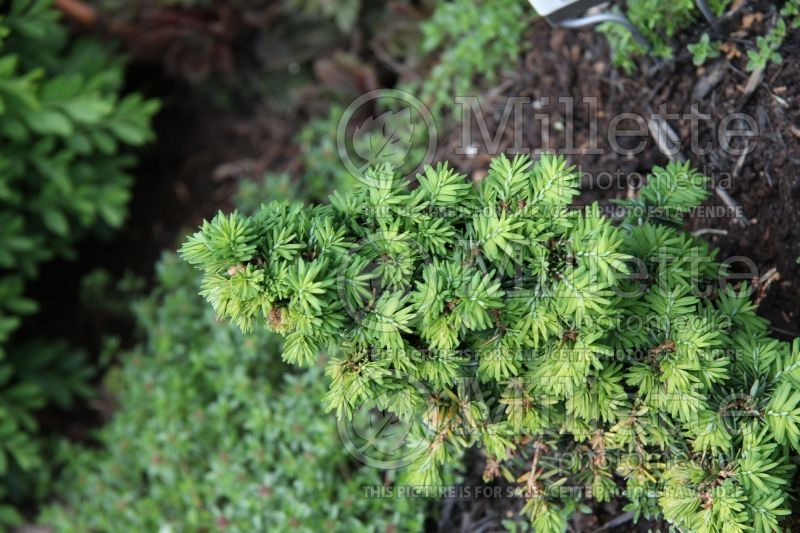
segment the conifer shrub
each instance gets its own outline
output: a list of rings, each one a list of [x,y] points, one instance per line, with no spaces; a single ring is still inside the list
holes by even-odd
[[[330,381],[325,407],[345,421],[364,406],[386,409],[414,426],[407,443],[410,460],[407,484],[440,485],[442,468],[458,460],[462,449],[475,445],[487,456],[485,480],[501,476],[518,485],[525,513],[538,533],[563,532],[572,513],[621,496],[636,519],[663,517],[681,531],[779,531],[779,520],[789,513],[789,492],[800,442],[800,344],[770,339],[767,321],[757,316],[749,285],[734,282],[707,243],[679,229],[683,216],[706,198],[706,178],[683,163],[653,169],[636,199],[621,202],[622,217],[617,225],[595,204],[577,210],[569,207],[578,194],[579,174],[560,157],[547,155],[540,159],[496,157],[484,179],[475,185],[443,164],[425,169],[412,184],[386,165],[367,171],[354,191],[334,193],[327,204],[312,206],[270,201],[252,216],[220,213],[186,241],[180,254],[204,273],[201,292],[218,314],[248,333],[268,329],[284,336],[283,358],[290,364],[313,367],[321,350],[333,354],[326,371]]]
[[[200,278],[173,253],[165,253],[156,266],[156,288],[142,298],[141,291],[129,310],[134,314],[142,340],[132,351],[117,355],[118,364],[104,376],[105,398],[112,398],[113,418],[95,434],[93,444],[62,442],[58,454],[66,465],[55,486],[56,499],[41,513],[38,523],[64,532],[193,531],[317,531],[322,527],[329,531],[400,532],[420,531],[430,508],[426,499],[412,501],[368,496],[374,491],[392,487],[401,475],[370,469],[353,460],[342,445],[339,426],[324,411],[324,353],[309,371],[300,372],[280,360],[281,338],[263,330],[244,336],[236,326],[219,322],[198,294]],[[268,176],[263,179],[241,181],[233,203],[245,212],[256,211],[264,198],[301,198],[307,195],[285,176]],[[120,281],[115,288],[101,273],[92,273],[84,282],[86,291],[128,294],[139,285],[131,279]],[[395,444],[379,436],[376,443]]]
[[[47,406],[68,407],[75,396],[87,393],[88,370],[82,353],[62,343],[22,344],[9,340],[24,316],[36,312],[37,304],[25,295],[25,283],[35,277],[41,263],[55,257],[73,256],[73,244],[90,233],[101,234],[123,224],[132,180],[127,171],[134,161],[124,149],[142,144],[153,138],[149,123],[159,104],[136,94],[122,95],[123,65],[119,57],[105,51],[101,43],[89,40],[70,40],[49,0],[1,0],[0,5],[0,525],[20,520],[16,509],[8,503],[44,493],[49,470],[44,459],[46,441],[37,436],[36,412]]]

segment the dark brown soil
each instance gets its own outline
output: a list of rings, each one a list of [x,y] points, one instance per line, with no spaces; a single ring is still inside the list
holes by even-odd
[[[96,317],[83,317],[78,300],[78,288],[82,277],[95,269],[106,269],[119,278],[127,271],[148,278],[157,259],[164,250],[176,250],[183,235],[194,230],[202,220],[231,207],[230,200],[238,177],[260,177],[266,168],[282,169],[293,160],[292,138],[297,129],[289,119],[274,113],[267,115],[226,110],[212,104],[192,87],[166,78],[159,72],[147,67],[134,66],[130,83],[150,96],[161,98],[163,108],[154,121],[158,141],[141,151],[138,165],[133,171],[135,179],[128,217],[122,229],[104,238],[91,239],[80,244],[77,251],[78,261],[58,260],[43,266],[40,278],[30,285],[29,293],[43,304],[30,331],[34,336],[42,334],[36,327],[48,323],[48,334],[67,338],[79,345],[92,345],[97,340],[97,331],[76,331],[76,321],[93,321]],[[23,337],[29,332],[24,327],[19,334]],[[66,313],[67,308],[80,314]]]

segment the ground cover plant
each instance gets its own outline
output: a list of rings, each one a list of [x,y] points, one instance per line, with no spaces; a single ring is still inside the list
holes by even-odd
[[[613,62],[630,73],[635,67],[635,57],[648,54],[661,59],[673,58],[675,52],[672,41],[679,31],[684,30],[698,23],[698,19],[702,19],[701,13],[694,0],[682,0],[675,2],[660,2],[653,0],[627,0],[622,11],[645,37],[650,45],[649,50],[636,40],[629,30],[618,24],[606,23],[600,25],[600,30],[608,37],[613,53]],[[719,17],[731,4],[731,0],[715,0],[708,3],[713,13]]]
[[[159,105],[136,94],[122,95],[123,61],[92,40],[70,41],[49,1],[0,1],[0,225],[0,525],[20,520],[14,505],[22,499],[44,495],[50,467],[45,458],[46,441],[38,436],[37,411],[49,405],[67,408],[75,397],[88,394],[87,380],[90,374],[82,352],[59,341],[49,342],[39,338],[29,343],[17,342],[12,336],[25,316],[35,312],[38,304],[25,295],[26,283],[37,277],[40,265],[55,257],[73,256],[73,244],[90,234],[106,234],[123,223],[133,178],[127,173],[133,162],[125,147],[141,145],[152,138],[149,122]]]
[[[578,211],[567,209],[578,190],[578,174],[558,156],[544,156],[538,161],[498,156],[484,179],[474,186],[445,165],[425,169],[414,188],[387,165],[370,170],[355,191],[334,194],[328,204],[312,207],[272,201],[253,216],[219,214],[185,242],[180,253],[203,272],[202,293],[219,315],[247,332],[266,328],[285,336],[284,360],[302,366],[313,365],[320,350],[335,354],[326,368],[330,381],[326,408],[345,420],[358,408],[374,406],[413,422],[408,483],[438,486],[442,467],[454,461],[465,447],[477,446],[488,456],[485,480],[501,476],[515,482],[527,503],[523,511],[538,532],[563,531],[570,516],[592,501],[603,502],[622,495],[636,518],[664,517],[678,528],[693,531],[779,531],[779,520],[788,514],[788,491],[800,442],[800,345],[770,339],[766,321],[757,316],[747,283],[727,284],[726,271],[705,242],[677,228],[684,214],[706,198],[706,178],[683,163],[654,169],[636,199],[622,202],[626,215],[617,226],[594,205]]]
[[[280,360],[281,339],[263,330],[244,336],[236,326],[220,323],[198,294],[199,278],[173,253],[166,253],[157,265],[157,287],[132,307],[144,340],[107,374],[103,382],[117,405],[112,420],[95,435],[101,448],[63,443],[59,452],[67,465],[59,480],[56,501],[42,512],[39,521],[59,531],[255,531],[280,530],[317,531],[320,526],[332,531],[421,531],[428,507],[426,501],[364,497],[366,487],[391,487],[401,473],[386,473],[357,464],[343,447],[335,421],[324,415],[324,353],[309,370],[298,374]],[[260,206],[257,198],[291,196],[298,192],[279,179],[242,182],[236,204],[247,212]]]
[[[646,55],[661,59],[671,59],[676,56],[675,39],[679,32],[689,29],[698,24],[708,24],[702,17],[695,1],[661,2],[646,0],[628,0],[624,5],[624,13],[649,42],[649,48],[637,41],[628,29],[618,24],[606,23],[600,25],[600,30],[608,37],[613,53],[613,62],[628,72],[635,70],[635,57]],[[745,67],[748,71],[763,70],[770,62],[779,63],[783,60],[779,51],[786,37],[787,27],[796,26],[798,9],[796,1],[792,0],[779,9],[772,7],[774,20],[764,35],[757,36],[755,43],[747,46],[746,53],[747,61]],[[735,48],[737,39],[718,27],[712,27],[713,41],[708,32],[704,32],[698,41],[687,46],[696,66],[701,66],[709,59],[718,57],[720,44],[727,42],[728,49]],[[708,3],[714,16],[720,16],[735,4],[729,0],[718,0]]]

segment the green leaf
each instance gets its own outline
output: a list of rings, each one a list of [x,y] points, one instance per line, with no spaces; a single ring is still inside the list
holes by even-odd
[[[43,109],[25,115],[25,120],[31,128],[38,133],[43,134],[51,134],[63,136],[68,136],[73,132],[73,128],[72,124],[66,116],[60,112],[52,109]]]
[[[42,211],[42,218],[47,228],[58,235],[65,236],[69,233],[69,223],[65,215],[57,208],[50,207]]]
[[[112,111],[113,107],[112,103],[89,95],[73,98],[61,105],[61,109],[75,121],[90,124],[98,122]]]

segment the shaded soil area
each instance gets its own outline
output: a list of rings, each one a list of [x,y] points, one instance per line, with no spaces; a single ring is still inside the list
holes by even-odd
[[[89,327],[89,331],[76,330],[75,323],[92,322],[103,318],[98,316],[76,316],[65,313],[65,309],[80,309],[79,290],[81,278],[96,269],[106,269],[118,280],[126,271],[149,278],[156,261],[164,250],[176,250],[183,235],[194,230],[202,220],[231,207],[230,201],[235,185],[227,169],[235,166],[243,170],[235,176],[258,177],[265,167],[280,168],[293,158],[290,139],[296,130],[288,119],[273,115],[268,122],[252,115],[220,109],[211,105],[189,87],[174,83],[145,68],[134,68],[131,84],[162,101],[163,108],[154,121],[158,142],[142,150],[137,166],[132,171],[135,177],[128,217],[122,229],[107,236],[88,240],[78,245],[76,253],[78,261],[58,260],[43,266],[41,278],[30,285],[29,292],[43,305],[36,319],[49,324],[48,334],[65,336],[79,345],[91,346],[101,328]],[[24,327],[20,332],[23,337],[27,332]],[[102,310],[103,301],[96,306]]]

